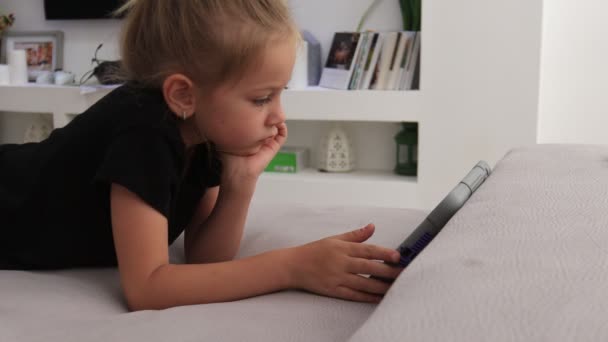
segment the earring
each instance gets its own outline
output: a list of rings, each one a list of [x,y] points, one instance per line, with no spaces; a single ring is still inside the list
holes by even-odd
[[[183,111],[182,114],[182,118],[184,122],[186,119],[186,111]]]

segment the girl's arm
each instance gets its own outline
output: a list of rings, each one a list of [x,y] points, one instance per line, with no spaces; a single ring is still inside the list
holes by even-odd
[[[219,187],[209,189],[201,201],[196,214],[189,227],[186,228],[184,244],[187,263],[205,263],[227,261],[232,260],[237,253],[241,242],[250,202],[255,188],[255,182],[240,183],[238,187],[225,184]]]
[[[365,277],[360,274],[395,279],[402,270],[375,261],[380,260],[396,262],[400,256],[395,250],[362,243],[373,234],[373,226],[313,242],[302,246],[272,251],[239,260],[206,264],[174,265],[169,263],[167,240],[167,221],[165,217],[142,201],[139,197],[120,185],[112,184],[111,203],[113,234],[123,291],[130,310],[161,309],[176,306],[231,301],[291,288],[303,289],[323,295],[357,301],[377,302],[388,289],[390,285],[378,280]]]
[[[169,308],[174,306],[235,300],[276,291],[290,287],[290,283],[285,254],[289,254],[287,250],[277,250],[237,261],[206,264],[182,265],[169,264],[167,240],[167,221],[165,217],[149,206],[136,195],[120,185],[113,184],[111,194],[112,224],[121,282],[129,309],[133,310]]]

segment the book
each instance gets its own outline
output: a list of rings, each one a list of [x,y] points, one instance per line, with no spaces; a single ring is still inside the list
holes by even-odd
[[[372,33],[373,37],[372,38],[370,47],[369,51],[363,71],[362,77],[357,89],[369,89],[374,71],[376,68],[382,42],[382,37],[380,33]]]
[[[320,86],[322,87],[347,90],[354,70],[356,60],[361,47],[360,40],[361,33],[357,32],[337,32],[334,36],[326,64],[323,70],[320,82]]]
[[[395,52],[391,63],[391,67],[388,75],[388,79],[386,87],[387,90],[394,90],[398,89],[401,72],[401,65],[404,58],[406,52],[406,48],[409,41],[410,35],[405,31],[403,32],[399,32],[399,37]]]
[[[420,88],[420,75],[421,61],[420,63],[421,54],[420,50],[419,50],[417,58],[418,58],[418,60],[414,69],[414,73],[411,88],[413,90],[419,90]],[[421,46],[421,41],[420,44]]]
[[[398,32],[385,32],[384,35],[382,47],[377,67],[377,75],[375,80],[373,89],[380,90],[385,90],[388,82],[388,77],[395,50],[396,45],[398,42],[399,35]]]
[[[418,67],[420,54],[421,36],[421,33],[419,30],[415,35],[412,45],[411,57],[408,60],[405,67],[405,78],[402,89],[405,90],[409,90],[414,89],[414,78],[416,71]]]
[[[357,56],[348,89],[356,89],[357,83],[358,83],[362,73],[364,65],[363,61],[367,56],[369,46],[368,44],[370,41],[368,32],[362,32],[360,38],[360,50]]]
[[[407,79],[406,74],[406,68],[409,61],[412,55],[413,46],[416,33],[415,31],[403,31],[407,38],[405,46],[405,50],[402,56],[399,68],[397,79],[396,78],[395,83],[394,90],[405,90],[405,84]]]

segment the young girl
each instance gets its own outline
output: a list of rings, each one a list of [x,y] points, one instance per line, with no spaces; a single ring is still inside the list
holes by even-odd
[[[41,143],[0,146],[0,214],[3,229],[0,245],[0,269],[47,269],[118,266],[126,302],[130,310],[158,309],[191,304],[230,301],[286,289],[302,289],[323,295],[358,301],[377,302],[390,285],[362,275],[395,278],[402,270],[376,261],[398,261],[399,255],[395,250],[362,243],[373,234],[374,225],[296,247],[271,251],[234,261],[242,236],[248,209],[258,177],[285,141],[288,133],[279,98],[291,75],[299,33],[283,0],[130,0],[123,9],[127,11],[122,48],[122,61],[127,77],[125,83]],[[184,231],[187,264],[169,264],[168,246]]]

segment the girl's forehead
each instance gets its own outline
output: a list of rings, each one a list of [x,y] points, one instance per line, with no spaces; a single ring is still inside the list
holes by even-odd
[[[270,45],[262,54],[258,62],[253,64],[245,74],[243,81],[243,86],[258,88],[262,87],[271,88],[283,88],[288,82],[291,77],[293,66],[295,61],[296,47],[294,43],[290,41],[280,41]]]

